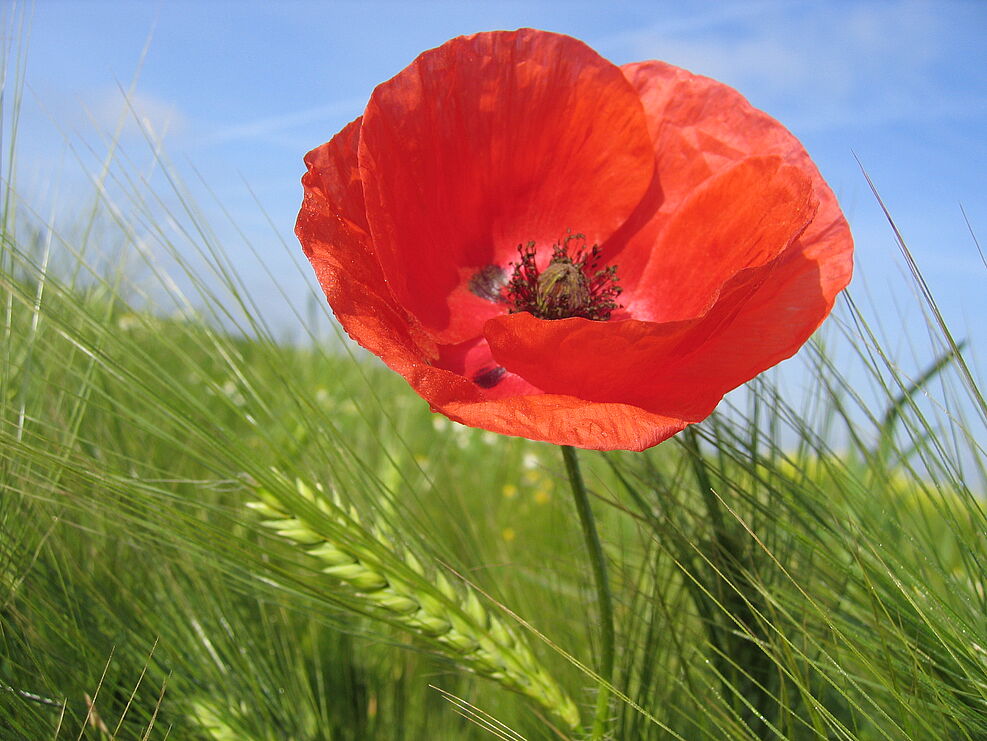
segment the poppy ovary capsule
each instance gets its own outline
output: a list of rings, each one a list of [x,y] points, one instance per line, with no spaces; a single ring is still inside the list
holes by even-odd
[[[615,266],[598,269],[601,258],[601,249],[597,244],[588,249],[581,245],[570,254],[570,242],[585,242],[583,234],[570,234],[560,243],[554,244],[551,260],[542,272],[536,266],[535,242],[518,246],[520,261],[512,264],[514,271],[504,290],[504,297],[509,306],[510,313],[528,312],[541,319],[551,320],[576,317],[600,321],[609,320],[613,310],[620,308],[615,299],[621,292]]]
[[[589,281],[583,271],[571,262],[553,260],[549,266],[538,276],[536,291],[536,305],[534,313],[541,318],[552,319],[580,316],[589,306],[591,295]]]

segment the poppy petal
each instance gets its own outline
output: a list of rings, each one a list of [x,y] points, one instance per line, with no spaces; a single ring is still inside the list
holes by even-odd
[[[471,404],[450,402],[436,409],[458,422],[508,435],[595,450],[645,450],[675,435],[687,426],[687,421],[652,413],[630,405],[615,403],[591,403],[569,395],[541,394]]]
[[[437,356],[438,349],[416,326],[416,322],[392,299],[375,256],[366,223],[363,193],[356,156],[361,120],[357,118],[327,143],[307,154],[305,160],[308,170],[303,177],[304,197],[296,225],[296,233],[337,318],[349,335],[365,348],[378,355],[393,369],[403,374],[420,359]]]
[[[486,319],[504,309],[468,289],[474,277],[490,267],[506,270],[520,243],[550,245],[572,230],[600,244],[625,221],[650,184],[654,166],[653,149],[640,99],[621,70],[580,42],[566,36],[523,29],[515,32],[493,32],[458,38],[421,55],[409,67],[374,91],[364,116],[359,153],[369,224],[376,252],[391,291],[398,303],[417,317],[439,343],[455,344],[477,335]]]
[[[771,267],[770,277],[762,282],[737,311],[719,304],[705,320],[716,327],[693,352],[681,356],[668,369],[662,383],[680,397],[679,401],[700,393],[722,395],[795,354],[831,311],[836,296],[848,283],[852,267],[845,240],[833,239],[822,249],[793,249]]]
[[[670,398],[664,379],[666,366],[674,364],[681,355],[694,351],[699,343],[693,335],[700,320],[666,323],[662,324],[635,320],[600,322],[579,318],[543,320],[523,312],[491,319],[485,326],[485,333],[494,357],[499,364],[550,394],[566,393],[591,402],[627,404],[660,415],[694,422],[708,415],[722,395],[711,389],[682,401],[676,393]]]
[[[743,159],[753,155],[782,157],[786,163],[795,166],[811,180],[814,194],[819,203],[817,214],[803,236],[803,244],[813,243],[820,234],[828,234],[852,249],[852,239],[838,203],[802,145],[783,125],[767,114],[754,108],[739,92],[717,81],[659,61],[647,61],[623,65],[622,70],[641,97],[654,143],[656,158],[655,182],[649,195],[607,249],[612,260],[619,263],[625,292],[633,292],[658,238],[672,217],[697,188]]]
[[[647,116],[657,158],[656,169],[660,176],[663,199],[661,210],[666,213],[673,213],[695,188],[711,177],[750,155],[779,155],[788,162],[801,167],[807,163],[815,170],[804,149],[795,137],[774,118],[754,108],[739,92],[715,80],[657,61],[650,61],[625,65],[621,68],[640,96]]]
[[[622,302],[632,317],[659,322],[677,321],[704,315],[716,301],[724,284],[742,271],[751,271],[772,262],[800,236],[814,216],[816,208],[810,179],[800,169],[785,164],[780,157],[749,157],[713,177],[686,199],[662,231],[634,288],[626,288]]]
[[[542,393],[539,389],[516,374],[510,372],[494,360],[488,344],[484,338],[478,337],[462,344],[440,346],[440,356],[433,362],[435,366],[470,380],[482,390],[481,395],[486,400]]]
[[[742,309],[726,304],[714,311],[707,324],[718,328],[709,336],[716,349],[703,354],[702,362],[683,363],[682,382],[716,375],[727,391],[793,354],[829,313],[837,295],[849,282],[852,274],[853,238],[837,200],[800,142],[778,121],[752,106],[739,92],[719,82],[658,61],[646,61],[621,67],[641,96],[656,148],[656,179],[660,179],[661,202],[646,225],[639,218],[632,244],[619,260],[626,288],[635,280],[632,254],[638,254],[639,265],[654,248],[656,239],[691,193],[741,159],[753,155],[777,155],[809,177],[818,206],[815,216],[797,241],[786,251],[784,259],[747,287],[757,289]]]

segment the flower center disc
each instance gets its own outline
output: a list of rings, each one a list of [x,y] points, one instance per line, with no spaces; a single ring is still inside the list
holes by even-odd
[[[543,272],[536,267],[534,242],[518,246],[520,261],[512,264],[514,271],[505,288],[505,296],[510,313],[529,312],[538,318],[550,320],[577,317],[600,321],[608,321],[613,310],[620,308],[615,299],[621,293],[615,265],[600,269],[601,250],[597,244],[586,249],[584,234],[574,234],[566,237],[561,244],[555,244],[550,262]],[[570,247],[575,240],[577,247]]]

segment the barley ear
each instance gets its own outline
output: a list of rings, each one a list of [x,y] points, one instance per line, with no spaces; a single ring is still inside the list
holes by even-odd
[[[264,518],[262,524],[303,548],[306,553],[322,565],[321,571],[351,588],[351,594],[389,622],[417,634],[461,666],[528,697],[562,721],[569,730],[579,727],[579,709],[539,662],[525,640],[513,627],[485,608],[478,594],[467,585],[452,583],[435,565],[426,565],[421,557],[396,544],[396,536],[380,523],[368,523],[353,506],[345,507],[339,497],[297,480],[293,491],[325,517],[309,517],[293,495],[282,500],[263,487],[254,488],[259,500],[246,504]]]

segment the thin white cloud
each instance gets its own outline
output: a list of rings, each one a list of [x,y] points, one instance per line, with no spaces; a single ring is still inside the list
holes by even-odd
[[[940,5],[916,0],[898,2],[761,4],[743,13],[729,7],[724,10],[658,24],[607,40],[609,48],[620,48],[627,59],[661,59],[730,84],[790,125],[804,131],[850,125],[878,125],[895,121],[955,118],[970,114],[982,114],[984,102],[944,90],[933,82],[932,67],[946,54],[949,35]]]
[[[98,131],[118,131],[125,137],[150,135],[153,140],[158,141],[179,135],[186,130],[189,121],[176,104],[153,95],[139,91],[129,93],[117,89],[105,91],[92,95],[85,107],[91,122]]]
[[[249,140],[262,139],[268,141],[281,140],[280,134],[295,129],[323,121],[334,124],[342,117],[351,119],[360,114],[366,104],[366,99],[352,99],[337,101],[323,105],[273,116],[269,116],[224,126],[203,138],[202,143],[214,144],[235,140]]]

